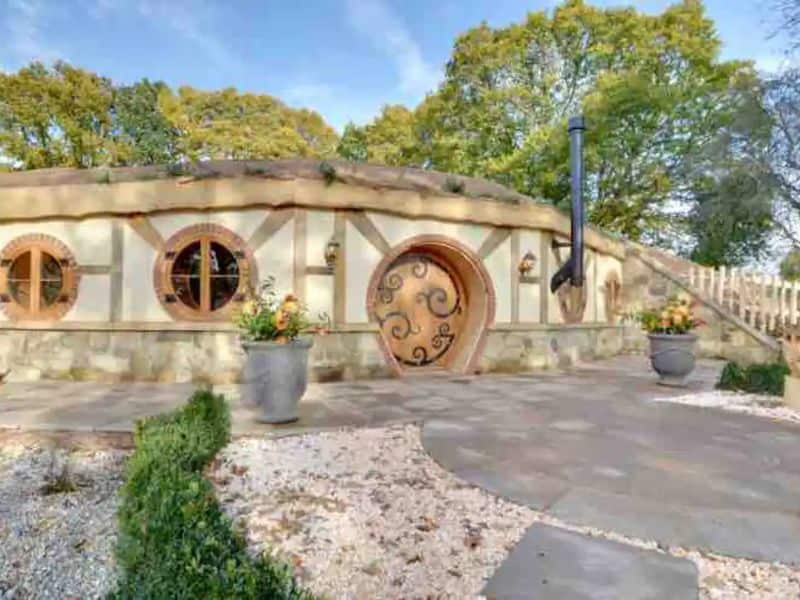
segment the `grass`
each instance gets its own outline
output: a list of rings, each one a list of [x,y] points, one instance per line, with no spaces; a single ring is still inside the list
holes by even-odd
[[[202,475],[203,469],[230,438],[230,414],[224,399],[206,390],[196,391],[185,406],[175,411],[139,422],[135,434],[135,451],[127,463],[126,481],[121,490],[122,500],[118,515],[120,529],[116,552],[121,571],[118,587],[108,598],[131,599],[149,598],[262,599],[312,600],[313,596],[298,586],[288,565],[268,556],[252,557],[247,554],[244,538],[233,530],[231,521],[224,515],[216,499],[212,485]]]

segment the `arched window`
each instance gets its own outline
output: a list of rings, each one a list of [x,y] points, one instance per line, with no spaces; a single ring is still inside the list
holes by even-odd
[[[75,259],[69,250],[62,242],[50,236],[39,234],[32,234],[16,238],[4,248],[0,257],[0,302],[6,314],[13,320],[56,320],[62,318],[74,304],[77,294],[79,276]]]
[[[232,232],[220,226],[211,224],[202,224],[181,230],[168,240],[156,263],[155,278],[156,290],[164,307],[175,319],[204,320],[220,320],[229,318],[234,307],[243,300],[246,292],[256,283],[252,256],[243,240]]]

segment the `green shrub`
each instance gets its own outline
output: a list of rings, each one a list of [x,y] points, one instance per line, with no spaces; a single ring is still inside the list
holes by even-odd
[[[126,481],[121,492],[122,501],[118,514],[120,530],[117,545],[117,559],[121,569],[117,590],[109,598],[176,598],[309,599],[313,597],[298,586],[288,566],[270,557],[251,558],[247,553],[244,539],[233,531],[230,520],[223,514],[214,494],[213,486],[202,475],[203,469],[230,438],[230,415],[223,398],[205,390],[195,393],[184,408],[139,422],[135,434],[136,450],[127,463]]]
[[[754,364],[744,368],[734,362],[730,362],[724,367],[716,387],[720,389],[742,391],[755,394],[764,394],[782,396],[784,388],[784,377],[791,372],[783,360],[771,363]]]

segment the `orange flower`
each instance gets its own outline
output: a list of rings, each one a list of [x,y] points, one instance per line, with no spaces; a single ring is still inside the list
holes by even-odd
[[[276,343],[281,344],[285,344],[289,342],[289,338],[286,336],[279,336],[274,339],[275,344]]]
[[[278,331],[283,331],[288,327],[289,323],[289,315],[281,309],[275,312],[273,319],[273,324]]]

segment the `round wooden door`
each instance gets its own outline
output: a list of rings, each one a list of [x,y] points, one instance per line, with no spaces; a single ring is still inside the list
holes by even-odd
[[[463,285],[452,268],[437,257],[424,253],[410,252],[400,256],[388,267],[377,290],[375,314],[387,342],[396,360],[402,365],[413,367],[436,366],[447,367],[461,336],[466,314],[466,299]]]

